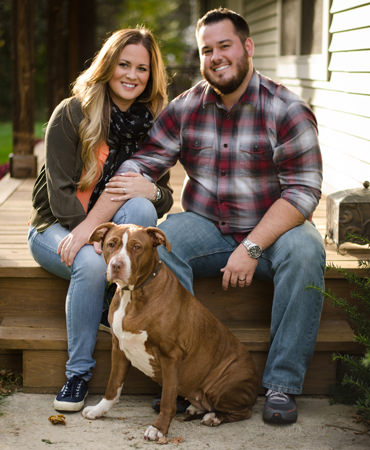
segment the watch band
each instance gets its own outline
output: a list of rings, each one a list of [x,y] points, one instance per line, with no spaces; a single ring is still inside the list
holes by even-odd
[[[155,196],[153,202],[157,202],[162,198],[162,194],[161,190],[157,185],[156,187],[156,191]]]
[[[257,259],[262,255],[262,248],[258,245],[254,243],[246,238],[242,241],[242,242],[248,253],[252,258]]]

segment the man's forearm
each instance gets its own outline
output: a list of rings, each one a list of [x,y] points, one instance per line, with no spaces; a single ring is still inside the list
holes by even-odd
[[[284,233],[293,228],[304,223],[305,219],[304,217],[295,207],[285,200],[281,198],[274,202],[258,224],[248,236],[251,241],[259,245],[264,249],[268,248],[271,245]]]

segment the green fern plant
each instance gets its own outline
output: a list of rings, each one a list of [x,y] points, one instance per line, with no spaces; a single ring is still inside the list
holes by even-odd
[[[360,261],[359,265],[363,270],[364,276],[348,272],[344,269],[334,267],[337,271],[341,272],[353,288],[351,291],[351,301],[342,298],[331,292],[321,291],[327,299],[331,300],[334,306],[345,312],[354,331],[354,340],[363,346],[364,350],[363,355],[353,355],[338,353],[333,354],[333,360],[342,362],[344,375],[339,385],[334,386],[331,392],[334,402],[350,404],[354,405],[359,416],[366,422],[370,424],[370,309],[370,260]],[[361,243],[370,246],[370,240],[366,238],[361,237]],[[319,288],[311,286],[316,289]]]

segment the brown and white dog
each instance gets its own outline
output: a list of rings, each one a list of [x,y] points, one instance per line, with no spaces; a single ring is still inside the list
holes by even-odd
[[[119,399],[126,375],[131,364],[162,386],[160,412],[154,423],[145,430],[144,439],[157,440],[165,435],[176,412],[176,399],[179,394],[192,402],[186,413],[196,416],[203,415],[202,424],[215,427],[221,423],[249,419],[257,396],[258,378],[253,360],[245,347],[218,319],[181,285],[172,271],[160,261],[156,247],[162,244],[170,251],[170,245],[162,231],[154,227],[145,228],[133,225],[116,225],[111,222],[98,226],[91,235],[90,242],[103,242],[104,257],[107,263],[107,280],[117,283],[117,289],[109,310],[109,320],[112,330],[112,354],[111,371],[104,398],[97,405],[84,408],[82,415],[89,419],[95,419],[104,415]]]

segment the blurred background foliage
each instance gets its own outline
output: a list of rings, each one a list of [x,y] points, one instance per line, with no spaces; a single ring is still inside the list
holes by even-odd
[[[137,25],[144,25],[153,32],[160,46],[165,63],[168,67],[170,74],[179,73],[179,67],[190,64],[197,67],[198,63],[195,47],[194,28],[191,24],[195,20],[194,11],[195,0],[95,0],[95,16],[94,51],[90,58],[86,60],[85,67],[90,63],[91,59],[107,37],[113,32],[120,28],[133,27]],[[46,92],[47,78],[47,10],[48,2],[54,0],[34,0],[34,7],[35,91],[35,121],[47,121],[48,117]],[[11,50],[12,28],[12,0],[0,0],[0,121],[11,121],[12,101],[12,67]]]

